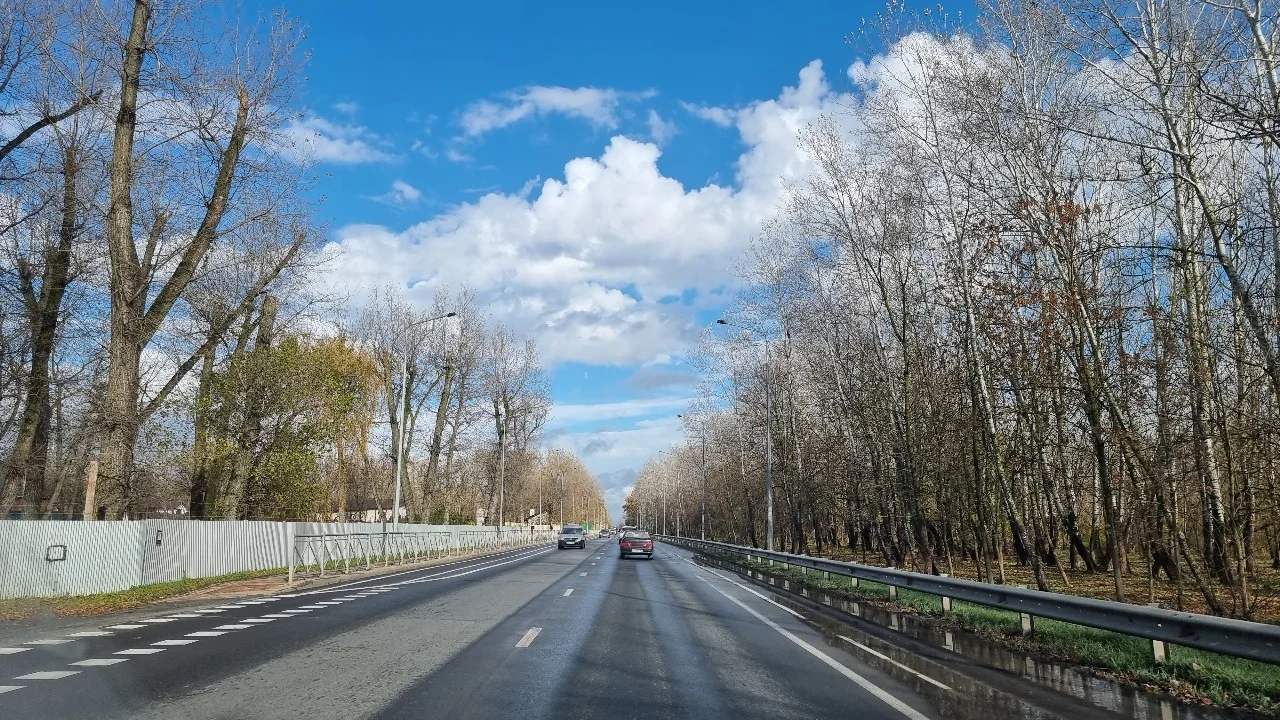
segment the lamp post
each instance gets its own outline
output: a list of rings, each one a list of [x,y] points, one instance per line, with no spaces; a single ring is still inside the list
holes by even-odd
[[[701,427],[699,433],[699,438],[701,442],[701,472],[702,476],[701,499],[701,530],[700,539],[706,541],[706,491],[707,485],[706,452],[707,447],[705,423],[701,423]],[[684,415],[678,413],[677,417],[683,419],[689,419]]]
[[[400,512],[404,457],[406,450],[406,432],[405,421],[408,415],[407,386],[408,382],[407,369],[407,360],[406,356],[401,356],[401,386],[399,432],[396,445],[396,453],[395,482],[392,523],[394,531],[398,530]],[[440,316],[424,319],[410,324],[406,331],[423,324],[428,324],[446,318],[455,317],[457,312],[449,312]]]
[[[722,319],[717,319],[717,324],[733,327],[750,332],[759,336],[764,340],[765,348],[765,374],[766,434],[766,462],[765,467],[766,487],[767,523],[767,550],[774,550],[774,519],[772,469],[772,444],[771,439],[772,413],[770,363],[770,348],[769,337],[758,329],[734,324]]]

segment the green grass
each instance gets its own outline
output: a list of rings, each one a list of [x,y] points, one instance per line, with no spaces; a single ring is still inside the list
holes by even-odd
[[[221,583],[279,575],[288,572],[285,568],[237,572],[219,576],[200,578],[187,578],[175,581],[143,585],[115,592],[75,596],[63,596],[48,598],[27,598],[7,600],[0,600],[0,620],[21,620],[35,615],[52,613],[61,616],[92,616],[136,607],[159,600],[180,595]]]
[[[1093,668],[1134,684],[1157,688],[1194,702],[1206,698],[1221,706],[1246,707],[1267,712],[1280,712],[1280,667],[1178,646],[1171,647],[1168,663],[1155,663],[1148,640],[1059,621],[1037,618],[1033,635],[1022,637],[1019,613],[958,601],[953,603],[953,612],[943,615],[940,597],[911,590],[900,590],[892,607],[934,617],[1014,649]],[[719,554],[721,560],[792,582],[793,591],[800,582],[810,589],[859,601],[889,602],[889,586],[863,581],[853,588],[849,578],[836,576],[824,578],[820,572],[754,560]]]

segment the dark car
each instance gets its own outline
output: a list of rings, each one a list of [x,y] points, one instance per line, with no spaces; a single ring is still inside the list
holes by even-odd
[[[631,530],[623,534],[619,542],[620,558],[633,557],[642,555],[651,560],[653,555],[653,543],[651,535],[647,531]]]
[[[570,547],[575,547],[585,549],[585,535],[584,530],[581,526],[575,525],[564,525],[560,532],[558,540],[558,549],[564,549]]]

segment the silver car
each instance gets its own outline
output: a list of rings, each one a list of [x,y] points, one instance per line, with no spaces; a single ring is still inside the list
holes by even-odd
[[[584,530],[581,526],[565,524],[561,529],[558,540],[558,549],[565,549],[569,547],[574,547],[585,549],[585,535]]]

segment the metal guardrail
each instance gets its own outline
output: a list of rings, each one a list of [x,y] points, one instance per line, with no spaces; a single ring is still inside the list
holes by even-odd
[[[953,599],[990,607],[1010,610],[1022,614],[1024,632],[1032,632],[1032,618],[1041,617],[1110,631],[1151,640],[1157,661],[1167,658],[1167,643],[1280,665],[1280,626],[1171,610],[931,575],[713,542],[667,536],[654,536],[665,542],[701,551],[715,551],[746,556],[852,578],[855,585],[859,579],[943,597],[943,611],[949,610]]]
[[[460,531],[456,534],[449,531],[415,532],[384,532],[300,535],[294,537],[289,559],[289,583],[293,582],[296,575],[316,573],[323,578],[330,569],[350,574],[352,565],[370,570],[376,565],[385,567],[452,555],[529,545],[554,539],[555,532],[517,530],[493,530]]]

